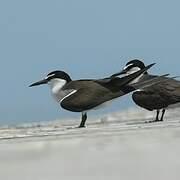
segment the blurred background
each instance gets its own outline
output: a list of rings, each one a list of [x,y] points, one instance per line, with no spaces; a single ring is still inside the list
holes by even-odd
[[[33,0],[29,1],[19,0],[1,0],[0,5],[0,79],[1,83],[0,104],[0,124],[8,124],[45,121],[49,121],[64,118],[78,117],[79,113],[73,113],[60,109],[59,105],[52,98],[49,90],[46,86],[31,89],[27,86],[33,82],[41,79],[52,70],[63,70],[69,73],[73,79],[94,78],[102,78],[120,70],[124,66],[127,61],[136,58],[143,60],[147,64],[157,62],[156,66],[151,69],[151,73],[158,74],[169,73],[172,75],[180,75],[179,69],[180,63],[179,59],[180,55],[180,20],[179,22],[180,13],[179,8],[180,2],[175,0],[168,1],[156,0],[147,1],[141,0],[132,1],[114,0],[75,0]],[[109,112],[118,111],[134,106],[129,95],[118,100],[109,107],[102,110],[91,112],[92,116],[102,115]]]

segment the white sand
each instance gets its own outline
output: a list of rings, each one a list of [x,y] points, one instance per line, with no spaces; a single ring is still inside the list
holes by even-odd
[[[139,120],[133,120],[134,115],[148,118],[149,114],[142,114],[146,111],[130,111],[127,113],[119,113],[103,118],[103,122],[94,120],[88,123],[87,129],[67,129],[64,122],[53,123],[39,127],[4,128],[0,130],[0,180],[64,180],[68,179],[87,180],[85,179],[110,180],[112,179],[123,180],[180,180],[180,160],[179,156],[180,150],[180,118],[178,118],[179,111],[168,114],[165,122],[153,124],[144,124]],[[70,121],[65,124],[77,124],[80,122]],[[139,122],[137,125],[135,122]]]

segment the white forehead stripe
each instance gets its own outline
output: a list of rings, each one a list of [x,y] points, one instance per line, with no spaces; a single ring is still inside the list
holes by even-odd
[[[44,79],[47,79],[55,75],[56,74],[52,74],[48,76]]]
[[[129,64],[123,68],[125,70],[129,67],[133,65],[133,63],[132,63],[130,64]]]

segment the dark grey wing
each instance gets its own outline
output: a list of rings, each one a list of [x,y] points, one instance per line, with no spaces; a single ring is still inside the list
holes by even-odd
[[[165,79],[167,82],[167,78],[165,77],[156,76],[147,74],[143,76],[137,84],[139,87],[140,86],[141,91],[137,91],[132,94],[132,98],[135,103],[139,106],[146,109],[151,111],[157,109],[161,109],[168,106],[168,104],[165,98],[161,96],[160,91],[158,91],[162,88],[158,85],[161,84],[163,83],[161,82],[165,82]],[[152,84],[151,85],[151,81],[158,79],[158,83]],[[149,82],[150,84],[150,86],[146,86],[146,82]],[[145,86],[142,84],[145,83]],[[139,82],[139,85],[138,84]]]
[[[152,86],[153,88],[148,88],[150,87],[144,88],[144,90],[149,91],[151,90],[149,89],[152,89],[154,92],[154,90],[163,89],[168,91],[172,91],[170,92],[178,90],[180,87],[180,81],[177,81],[176,79],[169,77],[161,76],[147,75],[143,77],[142,82],[145,81],[150,81],[154,79],[155,81],[157,78],[158,82],[157,80],[158,83],[156,85],[156,83]]]
[[[154,86],[152,85],[158,85],[156,84],[162,83],[168,81],[168,78],[163,78],[165,77],[169,75],[170,74],[164,74],[166,75],[158,76],[153,76],[150,78],[146,78],[148,79],[143,78],[143,80],[141,80],[138,82],[130,85],[136,89],[144,89],[150,87]]]
[[[160,77],[160,82],[151,86],[147,87],[146,87],[142,89],[145,93],[150,95],[151,93],[154,96],[160,96],[163,101],[168,102],[168,104],[172,104],[176,103],[180,101],[180,81],[178,81],[172,78],[166,77]],[[150,79],[158,76],[147,75],[144,79]]]
[[[171,104],[175,103],[180,102],[180,81],[175,80],[170,78],[168,78],[167,81],[163,82],[159,84],[158,85],[162,96],[168,100],[170,104]]]
[[[96,88],[96,90],[89,88],[90,89],[84,88],[80,88],[82,89],[79,89],[73,94],[64,99],[61,103],[61,106],[65,109],[69,110],[70,111],[76,112],[80,112],[88,110],[94,108],[99,105],[103,103],[109,99],[110,101],[111,97],[109,95],[108,97],[108,92],[105,88],[97,90]]]

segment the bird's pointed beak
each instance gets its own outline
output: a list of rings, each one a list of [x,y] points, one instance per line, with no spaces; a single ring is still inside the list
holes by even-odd
[[[47,84],[48,80],[47,79],[43,79],[43,80],[36,82],[30,85],[29,87],[37,86],[45,84]]]
[[[124,69],[119,72],[112,75],[112,77],[116,77],[127,73],[127,70]]]

